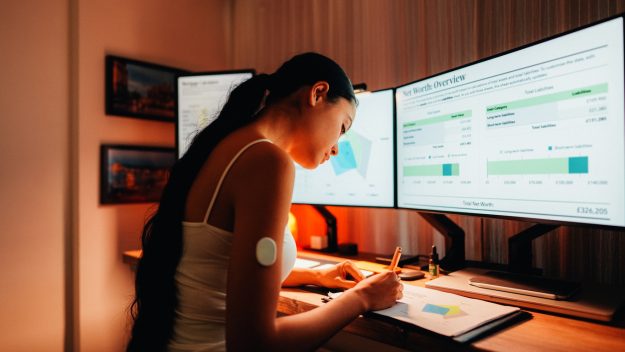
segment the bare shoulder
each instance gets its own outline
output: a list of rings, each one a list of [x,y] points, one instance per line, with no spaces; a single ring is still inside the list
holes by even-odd
[[[284,150],[270,142],[261,142],[252,146],[242,154],[236,166],[239,172],[245,173],[251,178],[260,178],[269,177],[285,180],[293,179],[295,170],[293,162],[289,155]]]
[[[240,201],[249,204],[263,200],[271,199],[280,202],[290,202],[292,195],[295,173],[295,168],[292,160],[286,151],[270,142],[261,142],[253,145],[240,156],[232,168],[228,183],[228,189],[232,192],[235,202]]]

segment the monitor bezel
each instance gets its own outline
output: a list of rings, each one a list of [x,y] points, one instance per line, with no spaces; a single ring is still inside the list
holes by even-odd
[[[210,76],[232,74],[251,73],[252,75],[250,79],[256,76],[256,69],[237,69],[235,70],[206,71],[187,73],[183,73],[176,76],[175,93],[176,98],[175,101],[175,148],[177,160],[181,159],[179,152],[180,145],[179,144],[179,90],[178,92],[179,79],[185,77]]]
[[[397,172],[398,163],[397,156],[397,137],[395,140],[395,167],[396,209],[409,210],[419,212],[439,214],[450,214],[490,218],[535,223],[582,227],[620,231],[625,230],[625,225],[621,226],[561,220],[546,219],[526,217],[518,217],[511,215],[487,214],[482,213],[444,210],[439,211],[434,209],[401,207],[399,204],[398,193],[399,175]],[[622,13],[578,27],[535,41],[489,56],[443,71],[395,87],[394,100],[395,110],[397,107],[397,100],[396,95],[398,90],[410,85],[439,76],[506,55],[552,40],[619,18],[623,19],[623,47],[625,53],[625,13]],[[625,58],[622,63],[625,70]],[[395,133],[397,133],[397,125],[395,125]],[[397,124],[397,115],[395,119]]]
[[[396,165],[396,136],[395,125],[396,127],[395,92],[396,92],[394,86],[389,88],[379,89],[378,90],[368,91],[362,93],[375,93],[385,91],[391,91],[392,97],[392,124],[393,134],[392,132],[393,140],[393,176],[392,180],[393,184],[393,205],[386,206],[372,205],[341,204],[336,204],[296,202],[290,203],[293,205],[306,205],[329,206],[356,208],[366,208],[389,209],[397,209],[397,198]]]

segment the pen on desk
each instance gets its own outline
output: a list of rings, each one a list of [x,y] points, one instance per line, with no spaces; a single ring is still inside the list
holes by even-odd
[[[397,246],[390,264],[389,266],[389,270],[394,272],[399,262],[401,255],[401,247]]]

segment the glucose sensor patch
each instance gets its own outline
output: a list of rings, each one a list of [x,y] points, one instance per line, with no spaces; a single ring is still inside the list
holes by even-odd
[[[263,237],[257,242],[256,249],[256,257],[260,265],[267,266],[273,265],[277,259],[277,246],[276,242],[272,239],[268,237]]]

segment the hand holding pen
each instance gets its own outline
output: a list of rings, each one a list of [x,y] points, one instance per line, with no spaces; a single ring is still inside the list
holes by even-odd
[[[353,288],[362,297],[365,304],[366,310],[379,310],[388,308],[394,305],[397,301],[403,297],[403,287],[398,276],[395,271],[401,255],[401,248],[397,247],[390,266],[389,267],[390,270],[379,273],[361,281]]]
[[[394,305],[397,301],[403,297],[403,286],[400,281],[400,279],[396,272],[401,254],[401,247],[397,247],[393,256],[389,270],[371,276],[357,283],[355,287],[349,290],[358,294],[362,300],[366,311],[375,310],[380,310],[388,308]]]
[[[401,255],[402,248],[398,246],[397,246],[390,264],[389,266],[389,270],[395,272],[401,271],[401,269],[397,268]]]

